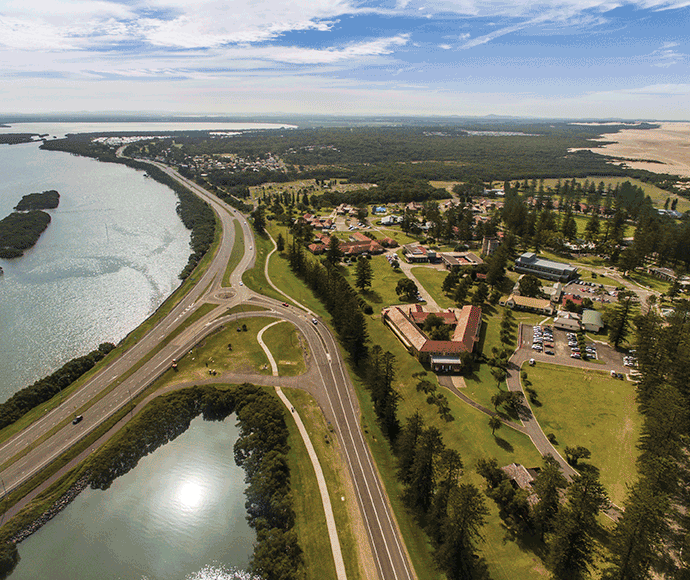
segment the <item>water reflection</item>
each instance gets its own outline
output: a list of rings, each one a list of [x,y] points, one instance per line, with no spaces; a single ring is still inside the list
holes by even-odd
[[[247,524],[244,503],[244,471],[234,464],[233,446],[238,434],[233,414],[223,422],[205,422],[198,416],[184,434],[141,460],[135,469],[115,480],[107,491],[86,490],[64,511],[38,532],[19,545],[20,562],[11,580],[249,580],[245,572],[253,546],[254,534]]]

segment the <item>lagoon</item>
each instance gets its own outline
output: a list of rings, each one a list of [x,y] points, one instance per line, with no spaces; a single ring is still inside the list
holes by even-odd
[[[10,580],[247,580],[246,568],[253,548],[254,532],[247,524],[244,503],[244,471],[234,464],[233,446],[239,433],[234,413],[222,422],[204,421],[200,416],[193,420],[188,430],[150,455],[142,458],[136,468],[119,478],[105,491],[86,489],[69,506],[46,525],[19,545],[20,562]]]

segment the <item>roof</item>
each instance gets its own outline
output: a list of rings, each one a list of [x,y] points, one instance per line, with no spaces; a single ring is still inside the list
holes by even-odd
[[[551,303],[548,299],[544,299],[534,298],[512,294],[511,295],[506,302],[512,300],[516,305],[529,308],[540,309],[547,309],[551,307]]]
[[[501,468],[511,480],[515,481],[520,488],[524,489],[531,490],[531,485],[534,480],[534,478],[523,465],[515,463],[510,464]]]
[[[600,312],[595,310],[587,309],[582,311],[582,320],[583,324],[593,325],[597,325],[603,327],[604,325],[603,318]]]
[[[427,339],[423,332],[415,325],[401,307],[394,306],[387,310],[385,314],[403,336],[416,350],[420,351]]]
[[[528,267],[532,266],[551,269],[559,271],[575,271],[576,267],[564,263],[538,258],[534,252],[524,252],[516,261],[516,266]]]
[[[458,322],[453,337],[453,341],[461,342],[467,352],[471,352],[478,337],[481,326],[481,308],[473,305],[467,305],[462,308],[458,317]]]

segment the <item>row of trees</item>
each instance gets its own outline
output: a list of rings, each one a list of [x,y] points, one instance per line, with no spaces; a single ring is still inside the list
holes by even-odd
[[[60,369],[13,394],[9,399],[0,405],[0,429],[12,424],[33,408],[49,400],[90,370],[107,354],[116,347],[110,343],[101,343],[98,348],[83,356],[77,357],[64,364]]]

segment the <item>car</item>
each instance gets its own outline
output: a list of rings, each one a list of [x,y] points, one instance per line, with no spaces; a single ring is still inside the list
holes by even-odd
[[[75,425],[79,423],[83,420],[83,415],[78,415],[72,420],[72,424]]]
[[[315,325],[317,325],[318,322],[316,318],[312,318],[312,323]]]
[[[250,246],[249,250],[250,248],[250,251],[253,250],[253,246]]]
[[[287,307],[290,305],[286,302],[283,302],[282,305],[283,307]]]
[[[239,286],[243,286],[243,282],[241,280],[239,283]]]
[[[545,354],[550,355],[555,355],[555,352],[551,350],[547,350],[546,349]]]
[[[617,376],[618,379],[625,380],[625,375],[622,373],[618,373]]]
[[[581,359],[581,357],[580,353],[576,352],[572,352],[574,353],[571,353],[570,357],[576,359]]]

